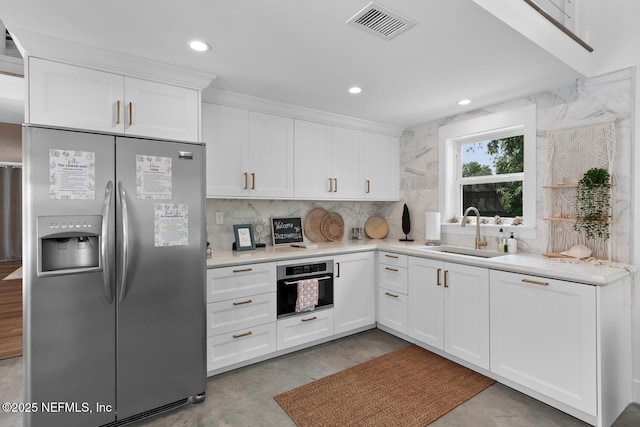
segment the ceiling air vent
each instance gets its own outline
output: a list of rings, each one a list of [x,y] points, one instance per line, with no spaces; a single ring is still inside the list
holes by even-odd
[[[385,39],[389,40],[397,36],[410,28],[417,23],[396,13],[374,2],[372,2],[347,21],[347,24],[353,26],[372,32]]]

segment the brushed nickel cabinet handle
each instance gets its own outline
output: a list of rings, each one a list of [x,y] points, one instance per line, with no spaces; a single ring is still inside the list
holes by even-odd
[[[398,256],[394,255],[385,254],[385,257],[397,259],[399,258]]]
[[[387,292],[385,292],[385,295],[395,298],[397,298],[400,296],[398,295]]]
[[[441,272],[442,270],[443,269],[439,268],[437,270],[437,286],[441,286]]]
[[[242,334],[234,335],[233,336],[234,339],[236,339],[252,335],[252,331],[248,331],[248,332]]]
[[[386,270],[394,272],[398,272],[400,270],[388,267],[385,267],[385,271]]]
[[[237,306],[247,304],[249,304],[253,302],[250,298],[249,300],[237,302],[232,302],[233,306]]]
[[[448,270],[445,270],[444,273],[444,287],[446,288],[450,287],[448,285]]]
[[[328,178],[329,182],[329,192],[333,192],[333,182],[332,178]]]
[[[318,319],[316,318],[318,317],[314,316],[313,317],[305,319],[301,319],[301,322],[307,322],[312,321]]]
[[[117,111],[116,120],[116,124],[120,124],[121,105],[121,101],[119,100],[117,100]]]
[[[241,269],[233,270],[233,273],[237,273],[248,272],[252,271],[252,268],[244,268],[246,269]]]
[[[335,182],[334,188],[334,192],[337,192],[338,190],[337,178],[334,178],[334,184]]]
[[[129,102],[129,124],[131,127],[132,123],[132,102]]]
[[[367,188],[366,193],[370,193],[370,188],[371,182],[370,180],[366,180],[367,186]]]
[[[548,286],[549,284],[548,282],[544,282],[527,279],[522,279],[522,282],[543,286]]]

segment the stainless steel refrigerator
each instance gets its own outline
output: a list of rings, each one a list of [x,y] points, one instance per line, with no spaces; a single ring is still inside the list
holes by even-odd
[[[24,342],[24,382],[25,426],[83,426],[118,425],[189,403],[203,400],[206,387],[205,308],[205,149],[203,145],[25,126],[23,130]]]

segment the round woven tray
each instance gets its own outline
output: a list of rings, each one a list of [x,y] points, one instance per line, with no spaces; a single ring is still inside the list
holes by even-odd
[[[344,235],[344,223],[343,219],[341,215],[337,213],[330,212],[323,216],[321,226],[322,233],[328,240],[333,241],[338,241],[343,239]]]
[[[373,239],[382,239],[388,234],[389,228],[387,221],[381,217],[374,216],[369,218],[366,222],[364,227],[366,235]]]
[[[312,242],[316,243],[323,242],[327,240],[325,236],[323,235],[321,227],[322,218],[329,212],[322,208],[313,208],[307,215],[304,220],[303,228],[305,236]]]

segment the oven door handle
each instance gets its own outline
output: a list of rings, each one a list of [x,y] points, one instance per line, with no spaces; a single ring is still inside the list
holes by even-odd
[[[296,284],[300,281],[287,281],[283,283],[286,285],[291,285]],[[330,279],[333,277],[331,276],[325,276],[317,278],[317,280],[325,280]]]

